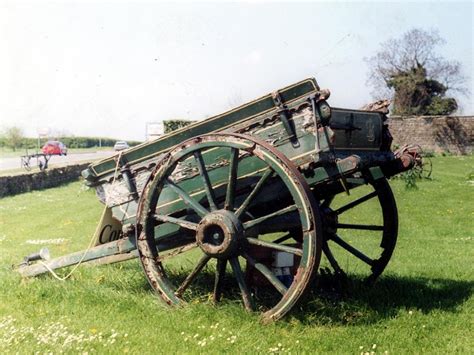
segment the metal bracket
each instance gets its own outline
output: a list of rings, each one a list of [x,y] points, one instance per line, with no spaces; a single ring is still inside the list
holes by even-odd
[[[276,107],[278,108],[279,117],[289,137],[291,144],[295,147],[299,147],[300,145],[297,138],[294,126],[290,121],[291,115],[287,107],[283,102],[281,96],[278,91],[272,92],[272,98]]]
[[[315,148],[317,155],[321,151],[320,144],[318,126],[319,122],[321,121],[319,113],[316,108],[316,95],[312,95],[308,98],[311,103],[311,106],[313,114],[315,130],[315,140],[316,140],[315,144]]]
[[[375,167],[370,167],[369,169],[371,176],[374,181],[385,177],[385,176],[383,172],[379,166],[373,166]]]
[[[336,165],[339,175],[339,179],[344,190],[349,197],[350,194],[350,190],[347,186],[347,182],[340,165],[338,164],[340,160],[336,160]]]
[[[139,197],[139,196],[135,182],[135,180],[131,171],[129,165],[125,160],[121,154],[118,159],[119,159],[118,163],[120,167],[120,172],[123,179],[128,190],[129,190],[130,196],[133,200],[138,201]]]
[[[335,122],[331,122],[329,126],[331,129],[336,130],[352,131],[357,130],[359,131],[363,129],[360,127],[355,126],[353,122],[354,120],[353,114],[352,113],[348,116],[346,116],[346,123],[344,124]]]
[[[359,167],[360,161],[360,157],[355,155],[351,155],[343,159],[336,159],[336,165],[338,172],[340,181],[343,188],[347,195],[350,195],[350,189],[347,184],[346,173],[355,171]]]

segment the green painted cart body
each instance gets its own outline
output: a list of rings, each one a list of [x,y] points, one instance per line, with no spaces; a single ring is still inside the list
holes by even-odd
[[[419,162],[416,152],[407,149],[391,152],[391,138],[384,113],[334,108],[328,106],[329,91],[321,90],[314,79],[306,79],[227,112],[190,125],[91,165],[83,173],[87,185],[94,187],[100,200],[106,207],[106,214],[96,235],[97,245],[85,251],[75,253],[40,264],[26,265],[19,270],[25,276],[33,276],[46,271],[83,262],[96,264],[122,261],[138,257],[152,287],[166,304],[176,306],[197,297],[207,297],[214,302],[239,296],[247,310],[261,312],[265,321],[275,320],[287,313],[305,291],[311,286],[321,261],[337,275],[365,273],[368,280],[373,281],[382,273],[391,257],[396,242],[398,225],[396,204],[388,183],[388,178],[412,167]],[[373,222],[361,222],[365,204],[371,204],[365,215],[378,215]],[[358,247],[353,238],[373,240]]]

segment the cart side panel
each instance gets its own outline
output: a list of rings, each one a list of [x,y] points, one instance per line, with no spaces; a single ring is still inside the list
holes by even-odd
[[[298,146],[292,144],[277,115],[271,116],[265,115],[232,127],[232,131],[257,137],[270,143],[282,152],[299,167],[309,166],[317,161],[319,157],[316,148],[316,144],[313,114],[304,98],[289,106],[293,113],[292,118],[296,133]],[[104,201],[108,206],[113,207],[114,216],[125,223],[134,223],[137,205],[131,196],[125,182],[119,178],[113,184],[107,183],[98,188],[104,190],[103,197]],[[229,151],[221,150],[212,150],[203,154],[207,169],[218,195],[221,189],[223,194],[228,175]],[[192,194],[197,200],[205,199],[205,194],[194,158],[190,157],[183,166],[179,166],[175,174],[184,190]],[[242,156],[239,173],[239,180],[241,185],[251,185],[261,174],[258,160]],[[184,210],[186,207],[179,197],[172,192],[165,189],[160,198],[161,213],[170,213],[174,211]],[[312,176],[307,179],[312,184],[331,179],[330,177],[341,174],[337,166],[322,168],[311,168]],[[134,174],[139,195],[152,169],[146,169]],[[380,143],[382,131],[381,124],[375,126],[374,130],[369,136],[375,135],[375,141]],[[329,151],[324,131],[319,132],[322,151]],[[352,153],[346,150],[345,146],[341,145],[342,150],[335,150],[340,160]],[[381,122],[381,113],[369,113],[369,118],[375,122]],[[369,140],[367,149],[375,150],[381,148]],[[344,116],[345,112],[336,112],[335,117]],[[362,117],[365,117],[366,113],[361,112]],[[356,121],[361,117],[356,114]]]
[[[270,94],[227,112],[207,119],[203,121],[196,123],[166,135],[154,141],[144,143],[136,147],[129,149],[123,153],[122,157],[123,161],[132,165],[157,156],[161,153],[165,152],[181,142],[192,137],[223,130],[232,126],[241,121],[267,113],[275,109],[275,104]],[[279,90],[280,95],[285,104],[289,104],[300,98],[320,89],[313,77]],[[101,177],[114,171],[116,163],[113,157],[91,165],[83,174],[89,181],[94,181]]]

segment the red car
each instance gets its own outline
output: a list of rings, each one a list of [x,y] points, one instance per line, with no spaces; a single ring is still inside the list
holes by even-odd
[[[52,155],[67,155],[67,148],[62,142],[56,141],[49,141],[45,143],[45,144],[42,148],[42,152],[43,154]]]

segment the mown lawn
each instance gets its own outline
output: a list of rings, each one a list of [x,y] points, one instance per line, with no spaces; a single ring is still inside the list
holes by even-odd
[[[391,181],[398,203],[400,223],[399,240],[395,253],[386,271],[373,287],[365,286],[353,275],[342,289],[333,290],[331,280],[325,280],[306,302],[302,302],[284,319],[272,325],[262,325],[257,315],[249,315],[241,307],[239,302],[230,300],[218,308],[200,299],[185,308],[172,310],[163,307],[150,290],[137,260],[109,266],[79,268],[69,280],[60,282],[48,275],[24,281],[11,269],[11,265],[20,262],[23,256],[47,245],[54,256],[86,248],[102,209],[93,191],[83,189],[78,182],[62,187],[0,199],[0,353],[85,353],[196,353],[200,352],[291,353],[472,353],[474,346],[474,246],[474,157],[433,157],[433,180],[419,182],[417,191],[406,190],[401,179]]]

